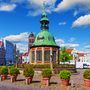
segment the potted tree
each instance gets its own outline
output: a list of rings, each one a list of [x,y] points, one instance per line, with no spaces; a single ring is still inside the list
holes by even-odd
[[[6,66],[2,66],[4,67],[0,68],[0,73],[2,77],[2,81],[3,80],[7,79],[8,72],[8,68]]]
[[[83,75],[85,86],[89,86],[90,88],[90,69],[88,69],[84,71]]]
[[[9,77],[13,77],[13,81],[16,81],[18,74],[20,74],[19,70],[17,69],[19,68],[13,67],[12,67],[9,72],[9,73],[11,76]]]
[[[41,73],[42,75],[42,79],[44,84],[46,85],[47,83],[47,81],[48,79],[50,83],[50,79],[52,75],[52,73],[51,69],[47,68],[46,68],[44,69],[43,69]]]
[[[8,73],[12,67],[13,66],[8,66]]]
[[[62,84],[68,86],[71,74],[70,71],[66,70],[62,70],[61,72],[60,70],[59,77],[61,78]]]
[[[23,71],[23,74],[27,80],[28,77],[28,83],[31,83],[34,75],[34,71],[32,67],[30,65],[26,65]]]

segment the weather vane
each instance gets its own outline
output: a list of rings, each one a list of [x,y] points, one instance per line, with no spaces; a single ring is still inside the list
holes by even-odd
[[[46,6],[45,2],[45,0],[43,3],[44,7],[44,12],[45,10],[45,4]]]

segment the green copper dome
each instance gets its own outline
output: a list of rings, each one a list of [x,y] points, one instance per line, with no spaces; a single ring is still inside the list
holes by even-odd
[[[36,37],[35,41],[32,46],[47,45],[49,45],[52,46],[50,45],[54,46],[58,46],[55,42],[55,40],[53,36],[48,30],[44,29],[42,30],[40,30],[42,31],[38,33]]]
[[[31,45],[31,47],[36,46],[52,46],[59,47],[55,42],[55,40],[52,34],[48,31],[49,27],[48,28],[49,21],[47,17],[47,14],[44,12],[42,15],[42,17],[40,21],[41,25],[41,32],[38,33],[35,39],[35,43],[34,41],[33,45]]]
[[[49,20],[46,13],[44,12],[42,15],[42,17],[40,21],[46,20],[44,21],[49,21]]]

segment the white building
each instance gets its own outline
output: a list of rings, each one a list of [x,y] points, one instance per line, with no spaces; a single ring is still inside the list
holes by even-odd
[[[86,58],[86,62],[89,62],[90,64],[90,53],[85,53]]]
[[[25,64],[30,64],[30,54],[31,53],[27,52],[26,53],[22,55],[22,63]]]
[[[74,48],[71,52],[72,55],[73,53],[73,61],[75,61],[75,56],[77,61],[78,59],[78,51]]]
[[[9,41],[4,39],[5,54],[6,64],[8,63],[12,63],[13,61],[13,44]]]

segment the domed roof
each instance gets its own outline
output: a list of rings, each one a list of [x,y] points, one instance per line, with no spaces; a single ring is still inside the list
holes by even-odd
[[[49,20],[46,13],[44,12],[42,15],[42,17],[40,21],[40,22],[46,20],[44,21],[49,21]]]
[[[38,33],[36,37],[35,41],[32,46],[37,46],[44,45],[57,46],[58,46],[55,42],[55,40],[53,36],[48,30],[44,29],[45,30],[40,30],[42,31]]]
[[[59,47],[55,42],[55,40],[52,34],[48,31],[49,27],[48,28],[49,21],[47,17],[47,14],[44,12],[42,15],[42,17],[40,21],[41,25],[41,32],[38,33],[35,39],[35,41],[30,47],[30,48],[36,46],[54,46],[59,48]],[[44,25],[43,26],[43,24],[44,24]]]

